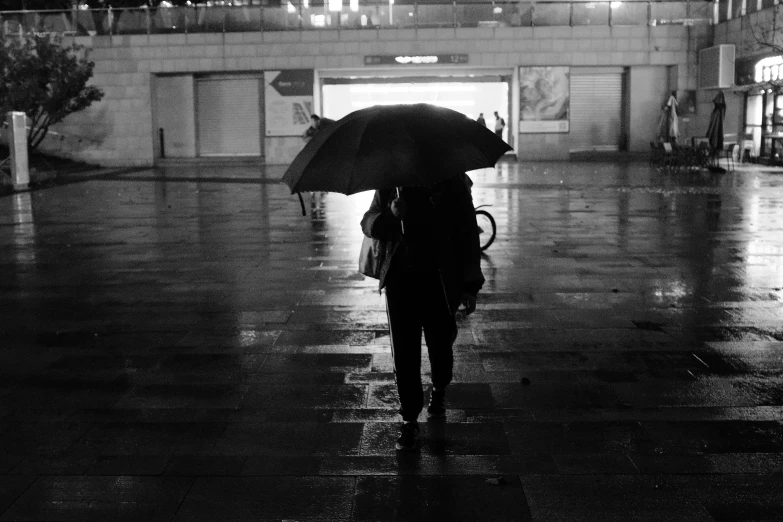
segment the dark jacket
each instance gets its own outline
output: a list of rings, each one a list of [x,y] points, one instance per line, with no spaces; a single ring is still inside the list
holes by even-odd
[[[462,174],[439,184],[433,190],[432,230],[435,242],[431,250],[434,257],[433,264],[438,269],[451,311],[456,312],[464,292],[476,295],[485,282],[480,267],[480,249],[478,231],[470,188],[471,182],[467,175]],[[405,277],[405,256],[408,249],[401,231],[400,221],[391,212],[390,203],[397,196],[393,189],[376,191],[371,205],[360,223],[365,236],[382,241],[382,247],[379,251],[385,253],[381,266],[379,281],[379,290],[386,286],[389,278]],[[414,224],[403,221],[409,235],[414,234],[409,229]],[[405,200],[405,188],[401,197]]]

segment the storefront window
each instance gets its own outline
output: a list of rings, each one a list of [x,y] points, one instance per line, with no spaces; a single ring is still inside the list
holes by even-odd
[[[758,154],[759,160],[768,164],[780,164],[783,156],[783,94],[776,93],[769,89],[762,89],[760,93],[749,94],[746,99],[746,122],[745,131],[747,140],[752,134],[754,145],[754,153]]]
[[[730,18],[730,0],[719,0],[719,22],[724,22]]]
[[[761,94],[748,94],[746,101],[746,122],[743,140],[743,159],[747,156],[748,159],[759,157],[762,132],[762,119],[763,97]]]

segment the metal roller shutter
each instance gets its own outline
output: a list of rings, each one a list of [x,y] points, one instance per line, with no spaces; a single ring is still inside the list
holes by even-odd
[[[598,150],[613,151],[619,150],[623,130],[622,113],[622,74],[597,74],[593,75],[571,75],[570,152]]]
[[[259,89],[259,78],[250,78],[246,79],[199,79],[197,83],[197,112],[199,155],[204,156],[228,156],[261,155]]]

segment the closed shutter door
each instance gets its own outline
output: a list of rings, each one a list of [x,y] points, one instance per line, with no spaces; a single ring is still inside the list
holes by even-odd
[[[247,79],[202,79],[197,82],[198,142],[200,156],[235,156],[261,155],[259,93],[259,78]]]
[[[571,152],[590,150],[618,150],[621,142],[623,125],[622,118],[622,74],[598,74],[594,75],[571,75],[570,148]]]

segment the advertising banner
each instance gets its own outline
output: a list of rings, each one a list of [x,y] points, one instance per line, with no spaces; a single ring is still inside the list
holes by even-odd
[[[313,107],[314,70],[310,69],[295,69],[279,71],[264,71],[265,93],[265,127],[267,136],[301,136],[311,124],[310,119]]]
[[[569,100],[570,94],[569,67],[520,67],[520,110],[519,133],[569,133]]]

